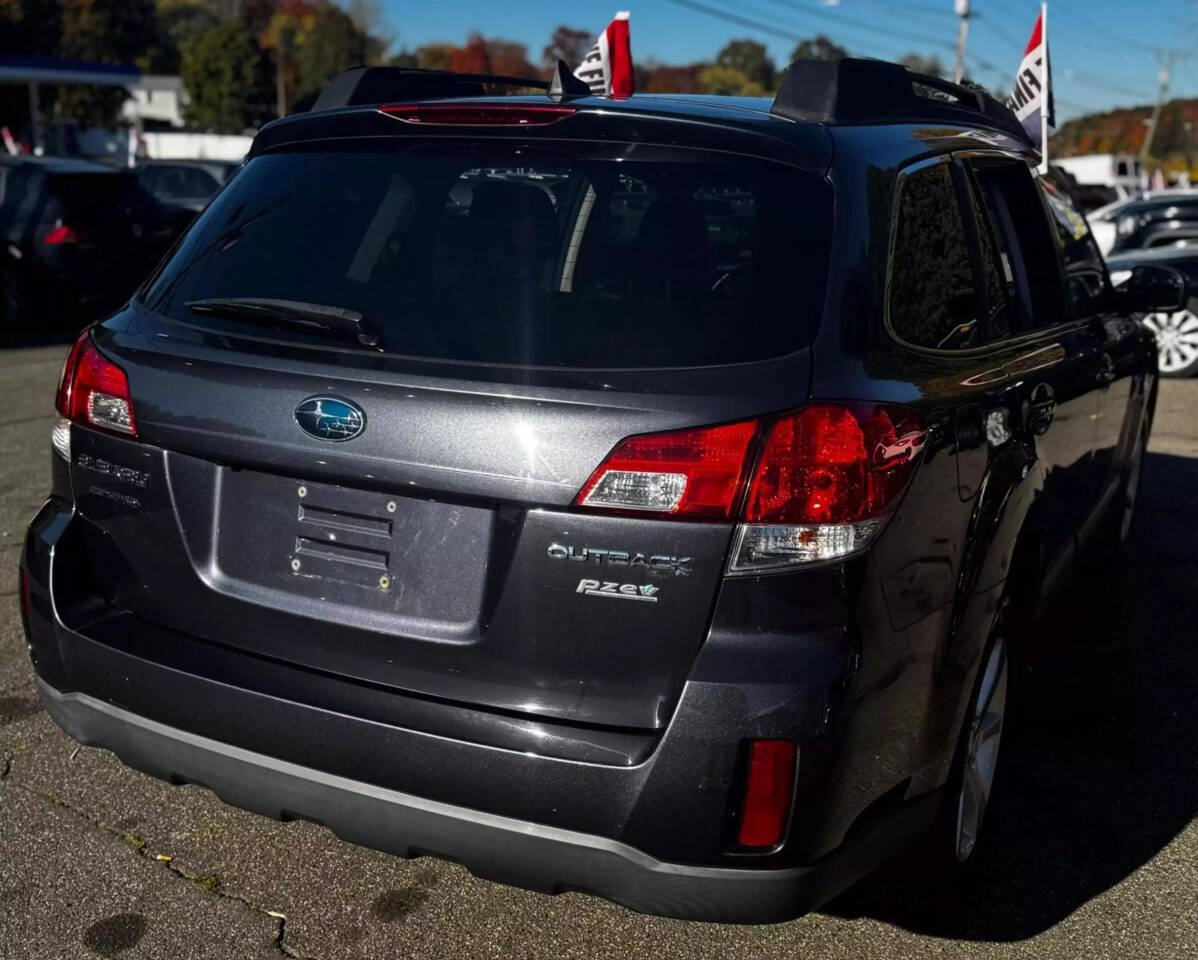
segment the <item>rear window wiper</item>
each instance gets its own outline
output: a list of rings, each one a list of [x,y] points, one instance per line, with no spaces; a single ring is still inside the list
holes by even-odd
[[[193,313],[227,316],[265,324],[283,324],[313,332],[332,333],[367,347],[383,349],[379,330],[361,313],[350,309],[315,303],[271,298],[237,297],[233,298],[215,298],[189,301],[185,304]]]

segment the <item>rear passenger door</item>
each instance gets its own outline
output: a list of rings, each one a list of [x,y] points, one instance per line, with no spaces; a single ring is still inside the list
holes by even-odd
[[[991,249],[1010,302],[1009,322],[993,346],[1010,377],[1019,410],[1017,427],[1023,441],[1033,451],[1043,477],[1038,511],[1042,529],[1044,594],[1050,594],[1074,552],[1076,535],[1097,505],[1100,488],[1094,457],[1100,368],[1103,340],[1092,317],[1073,315],[1067,301],[1055,242],[1030,169],[1021,159],[981,154],[966,158],[981,232],[990,235]]]
[[[1111,311],[1113,299],[1105,264],[1085,220],[1067,195],[1049,180],[1038,178],[1053,227],[1064,270],[1070,317],[1089,321],[1100,340],[1098,360],[1098,405],[1094,439],[1096,472],[1102,501],[1113,493],[1136,438],[1138,419],[1133,413],[1143,387],[1139,341],[1139,324],[1129,316]]]

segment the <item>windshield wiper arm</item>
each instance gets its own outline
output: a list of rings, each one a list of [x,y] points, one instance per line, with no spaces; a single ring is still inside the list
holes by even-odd
[[[248,297],[216,298],[188,301],[185,305],[194,313],[231,316],[253,322],[270,323],[282,323],[309,330],[336,334],[347,337],[364,346],[382,349],[380,333],[362,313],[350,309],[315,303],[283,299]]]

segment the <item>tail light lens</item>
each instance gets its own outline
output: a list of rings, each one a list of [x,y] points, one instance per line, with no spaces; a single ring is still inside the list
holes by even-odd
[[[52,228],[43,235],[42,240],[45,245],[56,246],[78,243],[79,239],[78,233],[73,227],[66,225],[60,223]]]
[[[405,122],[415,124],[485,126],[535,126],[552,124],[575,113],[575,107],[560,105],[497,104],[466,105],[449,104],[400,104],[380,107],[380,112]]]
[[[68,355],[62,374],[56,399],[56,408],[63,417],[73,422],[129,436],[136,436],[131,397],[126,376],[123,370],[100,353],[91,340],[90,331],[85,331],[77,340]]]
[[[859,550],[877,532],[907,486],[926,441],[926,433],[915,411],[894,405],[847,403],[812,405],[762,422],[754,420],[714,427],[632,437],[619,444],[579,492],[575,505],[601,509],[649,511],[673,518],[696,519],[741,518],[728,572],[751,572],[803,562],[838,558]]]
[[[758,739],[751,742],[737,840],[738,845],[745,848],[772,849],[783,840],[788,824],[794,787],[797,751],[793,741],[776,739]]]
[[[757,421],[743,421],[720,426],[630,437],[619,444],[587,481],[575,501],[578,506],[619,510],[643,511],[686,518],[730,518],[738,506],[743,487],[748,448],[758,428]]]

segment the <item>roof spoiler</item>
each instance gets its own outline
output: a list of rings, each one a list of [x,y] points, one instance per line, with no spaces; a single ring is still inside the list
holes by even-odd
[[[501,75],[473,74],[395,67],[358,67],[341,73],[329,82],[312,106],[313,111],[416,100],[485,96],[487,86],[521,87],[549,91],[550,83],[544,80]]]
[[[879,60],[847,58],[839,61],[797,60],[787,68],[770,113],[796,120],[813,120],[845,124],[900,121],[983,124],[1037,148],[1011,109],[982,90],[951,83],[940,78],[910,71],[901,65]]]

